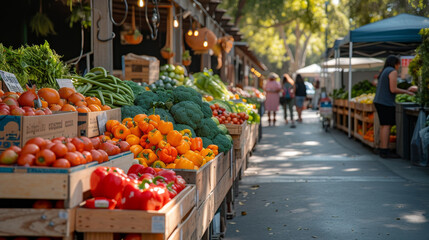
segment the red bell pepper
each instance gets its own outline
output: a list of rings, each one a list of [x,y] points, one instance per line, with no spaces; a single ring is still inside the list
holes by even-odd
[[[123,198],[122,205],[123,209],[148,210],[158,210],[162,208],[169,200],[169,194],[167,189],[163,186],[159,185],[155,185],[154,183],[147,180],[145,180],[140,184],[130,184],[126,185],[123,194]]]
[[[176,175],[175,187],[176,186],[178,190],[177,193],[178,191],[178,193],[182,191],[184,188],[185,190],[186,185],[186,181],[184,180],[182,176],[178,175]]]
[[[138,176],[145,173],[149,173],[153,175],[156,175],[156,171],[151,167],[146,167],[140,164],[135,164],[131,166],[127,173],[129,175],[134,173],[135,174]]]
[[[172,170],[166,169],[164,169],[158,172],[158,176],[161,176],[165,178],[165,181],[168,183],[177,181],[176,180],[176,173]]]
[[[115,200],[120,203],[122,196],[122,192],[125,186],[130,180],[125,173],[121,169],[114,167],[98,167],[91,175],[90,184],[91,192],[93,197],[104,197]]]
[[[103,197],[95,197],[97,198],[92,198],[85,201],[85,206],[86,208],[97,209],[114,209],[117,203],[116,200]]]

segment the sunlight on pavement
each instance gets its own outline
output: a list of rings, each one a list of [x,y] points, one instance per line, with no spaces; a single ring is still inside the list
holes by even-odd
[[[424,223],[428,222],[428,221],[424,215],[425,215],[425,211],[415,211],[411,214],[407,214],[402,216],[407,222],[412,223]]]
[[[317,146],[322,144],[320,142],[312,141],[305,141],[307,142],[303,142],[302,145],[311,146]]]
[[[342,171],[349,172],[354,172],[362,170],[359,168],[347,168],[349,169],[345,169]]]

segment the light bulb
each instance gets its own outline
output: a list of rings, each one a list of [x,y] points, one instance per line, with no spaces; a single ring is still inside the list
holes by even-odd
[[[143,0],[139,0],[138,5],[140,7],[144,7],[144,1]]]
[[[187,34],[189,35],[187,36],[192,36],[193,34],[192,30],[190,29]]]
[[[195,30],[194,32],[194,36],[197,37],[199,34],[198,30]]]
[[[208,43],[206,39],[203,43],[204,48],[205,47],[208,47]]]
[[[174,28],[178,28],[179,27],[179,23],[177,19],[174,19],[173,24]]]

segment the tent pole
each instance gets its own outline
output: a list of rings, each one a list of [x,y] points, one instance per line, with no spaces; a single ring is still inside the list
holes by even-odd
[[[350,103],[351,99],[352,81],[352,56],[353,42],[350,42],[349,47],[349,74],[348,93],[348,137],[351,138],[351,112]]]

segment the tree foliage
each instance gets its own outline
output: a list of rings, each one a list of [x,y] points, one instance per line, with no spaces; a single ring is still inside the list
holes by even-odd
[[[237,21],[243,34],[251,49],[260,56],[264,56],[270,62],[280,69],[287,64],[289,68],[288,72],[293,73],[298,69],[305,66],[307,57],[310,53],[312,59],[318,59],[314,56],[321,56],[326,49],[325,42],[325,33],[329,28],[328,41],[330,47],[337,36],[346,35],[348,28],[348,21],[346,15],[339,11],[337,6],[330,4],[326,12],[324,0],[266,0],[262,1],[258,0],[227,0],[223,2],[223,7],[230,10],[229,14]]]

